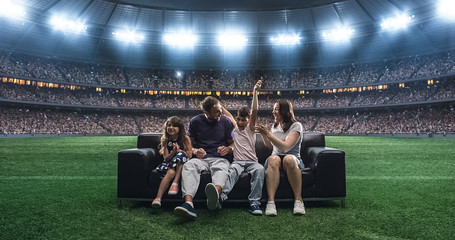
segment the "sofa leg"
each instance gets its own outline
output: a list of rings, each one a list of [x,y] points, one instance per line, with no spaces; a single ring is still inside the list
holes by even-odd
[[[118,199],[117,202],[117,206],[118,208],[122,208],[122,200]]]
[[[346,201],[347,200],[343,199],[342,198],[341,203],[342,208],[345,208],[346,206]]]

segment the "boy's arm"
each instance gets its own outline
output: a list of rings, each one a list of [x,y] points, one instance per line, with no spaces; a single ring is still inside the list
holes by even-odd
[[[261,80],[258,80],[254,87],[253,92],[253,97],[251,109],[250,121],[249,126],[251,131],[254,132],[257,119],[258,107],[258,90],[261,86],[262,82]]]
[[[228,117],[231,121],[235,129],[236,126],[236,123],[233,116],[232,115],[223,105],[222,108],[222,113]]]

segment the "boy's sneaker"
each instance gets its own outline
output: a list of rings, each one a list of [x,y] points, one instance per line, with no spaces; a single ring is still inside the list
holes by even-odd
[[[275,204],[273,201],[269,201],[267,204],[265,214],[268,216],[276,216],[277,214],[277,212]]]
[[[219,195],[215,185],[212,183],[208,183],[205,188],[205,193],[207,197],[207,208],[210,210],[221,209],[221,206],[219,202]]]
[[[155,198],[152,203],[151,206],[152,204],[152,208],[160,208],[161,206],[161,199],[159,198]]]
[[[262,215],[262,211],[258,205],[256,204],[252,204],[250,207],[249,212],[253,214],[254,215]]]
[[[220,196],[218,200],[218,204],[216,208],[218,209],[222,209],[223,201],[224,201],[221,196]]]
[[[186,201],[185,203],[180,206],[179,206],[174,209],[174,214],[175,212],[176,216],[189,219],[196,219],[197,215],[194,208],[188,203]]]
[[[307,212],[305,212],[305,208],[303,202],[300,200],[295,200],[293,212],[294,215],[303,215]]]

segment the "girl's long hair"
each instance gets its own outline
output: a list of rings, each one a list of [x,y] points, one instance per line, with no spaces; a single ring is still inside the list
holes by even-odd
[[[286,99],[280,99],[275,103],[278,103],[279,108],[279,112],[278,113],[282,118],[283,131],[286,132],[290,127],[296,120],[294,114],[292,105],[290,101]],[[275,129],[277,127],[279,123],[277,122],[273,124]]]
[[[190,144],[188,140],[183,122],[180,117],[175,116],[171,116],[173,117],[168,118],[164,124],[164,132],[161,138],[159,148],[159,153],[164,156],[165,149],[170,138],[170,136],[167,132],[167,127],[170,126],[178,127],[179,129],[177,140],[183,144],[183,146],[181,146],[184,151],[188,150],[188,148]]]

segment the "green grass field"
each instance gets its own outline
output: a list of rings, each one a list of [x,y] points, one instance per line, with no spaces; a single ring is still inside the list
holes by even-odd
[[[354,137],[327,137],[327,146],[341,149],[346,152],[347,191],[346,208],[342,208],[339,202],[306,202],[307,215],[299,217],[292,215],[291,203],[279,203],[278,216],[273,218],[264,216],[256,217],[249,214],[243,204],[231,206],[217,212],[210,212],[202,205],[197,205],[198,220],[187,222],[176,218],[172,211],[177,203],[164,203],[163,208],[157,211],[152,210],[147,203],[129,203],[118,209],[116,196],[117,152],[123,149],[135,147],[137,137],[62,137],[58,138],[46,138],[0,139],[0,239],[297,239],[455,239],[455,139],[433,139]]]

